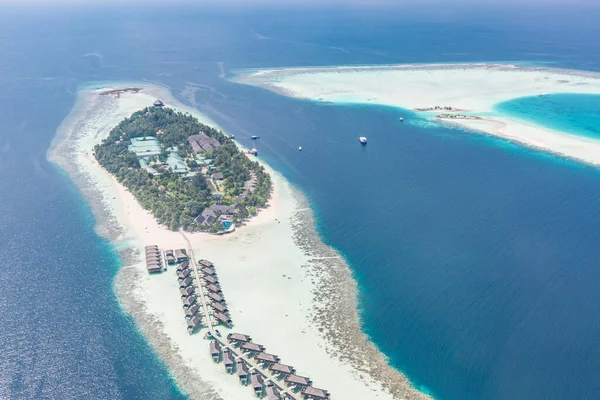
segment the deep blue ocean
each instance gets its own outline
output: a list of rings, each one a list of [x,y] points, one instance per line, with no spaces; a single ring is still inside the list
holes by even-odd
[[[346,256],[360,285],[360,304],[365,331],[398,369],[406,373],[415,385],[443,400],[486,399],[600,399],[600,175],[596,169],[484,136],[453,129],[415,126],[397,121],[408,111],[376,106],[338,106],[291,99],[257,88],[238,85],[220,77],[244,68],[326,65],[488,61],[524,61],[556,67],[600,71],[600,5],[462,5],[438,2],[433,6],[413,5],[364,8],[356,6],[284,8],[141,5],[114,9],[95,7],[71,9],[45,5],[30,9],[3,7],[0,17],[0,291],[0,398],[184,399],[165,368],[119,306],[112,285],[120,264],[115,250],[94,232],[94,216],[75,186],[61,170],[47,161],[46,154],[57,128],[74,104],[77,87],[91,81],[150,81],[170,87],[177,98],[200,109],[244,143],[254,134],[260,135],[259,153],[307,195],[315,210],[322,238]],[[577,131],[593,109],[565,96],[541,98],[509,105],[520,117]],[[369,146],[357,146],[356,137],[367,133]]]

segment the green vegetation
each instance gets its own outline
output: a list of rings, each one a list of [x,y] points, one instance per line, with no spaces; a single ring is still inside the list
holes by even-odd
[[[127,187],[145,209],[150,210],[158,221],[173,230],[181,228],[192,231],[201,230],[218,231],[221,223],[218,219],[202,225],[194,219],[206,209],[217,203],[237,206],[237,213],[233,219],[235,223],[256,213],[257,209],[266,205],[271,192],[271,179],[262,166],[251,160],[238,149],[234,142],[218,130],[202,124],[190,115],[159,107],[150,107],[135,113],[110,131],[109,136],[94,148],[95,156],[101,165]],[[130,152],[131,138],[153,137],[160,143],[160,154],[147,157]],[[209,152],[202,152],[199,159],[188,142],[188,137],[201,132],[218,141],[221,145]],[[165,163],[169,155],[183,158],[188,170],[175,172]],[[220,172],[224,178],[220,185],[222,193],[213,193],[210,175]]]

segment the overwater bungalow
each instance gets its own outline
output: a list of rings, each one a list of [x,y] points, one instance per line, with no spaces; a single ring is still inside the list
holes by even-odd
[[[269,383],[266,388],[267,399],[270,400],[280,400],[280,395],[279,391],[276,386],[273,383]]]
[[[156,262],[150,262],[146,264],[147,269],[149,273],[161,272],[162,270],[162,266],[160,263]]]
[[[234,358],[230,350],[227,349],[223,351],[223,361],[225,368],[228,373],[231,373],[233,369],[234,362]]]
[[[256,352],[262,352],[266,349],[262,345],[250,342],[246,342],[241,345],[240,348],[245,351]]]
[[[184,262],[177,266],[176,271],[179,272],[183,271],[184,270],[189,268],[189,263],[188,261],[184,261]]]
[[[191,306],[196,302],[197,298],[197,296],[193,295],[191,295],[183,299],[183,305],[185,308],[189,308]]]
[[[211,305],[212,308],[220,312],[224,313],[228,312],[228,310],[226,306],[219,302],[212,302]]]
[[[221,353],[221,347],[220,343],[216,340],[211,340],[210,345],[210,352],[214,362],[219,362]]]
[[[217,302],[223,303],[224,302],[224,298],[218,294],[213,292],[208,292],[207,296],[213,300]]]
[[[173,250],[166,250],[165,253],[165,257],[168,264],[175,264],[176,260],[175,256],[174,255]]]
[[[188,332],[191,334],[197,327],[201,325],[201,318],[199,315],[195,315],[188,320],[188,324],[187,329],[188,327]]]
[[[286,365],[278,363],[275,363],[269,367],[269,370],[275,373],[286,374],[293,374],[296,370],[291,366]]]
[[[191,273],[192,272],[190,268],[186,269],[177,273],[178,278],[179,280],[183,280],[188,277]]]
[[[251,341],[251,337],[247,335],[243,334],[235,333],[232,333],[228,334],[227,339],[230,343],[242,343],[249,342]]]
[[[261,375],[256,371],[253,371],[251,375],[251,384],[256,395],[260,397],[262,396],[263,388],[263,379]]]
[[[188,259],[188,257],[186,249],[176,249],[174,253],[177,262],[181,262],[189,260]]]
[[[291,385],[297,385],[308,386],[312,384],[312,383],[309,378],[300,376],[293,374],[286,376],[284,380],[285,380],[286,384]]]
[[[210,284],[205,287],[211,292],[216,293],[218,294],[222,292],[221,289],[217,286],[213,284]]]
[[[213,267],[213,263],[208,260],[204,259],[202,259],[198,261],[198,265],[201,267],[211,268]]]
[[[146,256],[146,260],[155,260],[160,261],[161,259],[160,255],[157,253],[147,253]]]
[[[222,323],[227,326],[231,325],[232,322],[230,318],[226,315],[218,312],[214,314],[214,317],[221,323]]]
[[[186,317],[188,317],[188,318],[193,316],[200,310],[200,306],[197,304],[195,304],[185,310]]]
[[[189,287],[180,288],[180,290],[182,297],[187,297],[195,293],[195,288],[192,286],[187,286]]]
[[[248,379],[249,373],[248,369],[245,363],[242,359],[238,359],[236,363],[236,372],[240,380],[243,384],[246,384]]]
[[[311,386],[307,386],[301,392],[305,399],[325,400],[329,399],[329,394],[326,390],[315,388]]]
[[[213,276],[208,275],[204,275],[202,278],[204,281],[210,284],[217,284],[218,282],[218,280]]]
[[[206,267],[205,267],[200,270],[204,275],[208,275],[212,276],[216,275],[216,273],[214,269]]]
[[[151,249],[158,249],[158,245],[147,245],[149,246],[145,246],[145,248],[146,250]]]
[[[144,251],[146,252],[145,253],[146,257],[151,256],[155,256],[159,257],[160,255],[160,253],[158,249],[148,249]]]
[[[255,355],[254,358],[255,359],[260,362],[269,363],[277,363],[281,360],[275,355],[270,354],[262,352]]]
[[[191,276],[188,276],[188,277],[181,281],[179,281],[179,287],[181,288],[185,288],[192,285],[194,281],[193,280]]]

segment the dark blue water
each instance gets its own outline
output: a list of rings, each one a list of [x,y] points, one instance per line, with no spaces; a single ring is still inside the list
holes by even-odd
[[[549,94],[545,95],[519,98],[507,101],[499,104],[495,107],[496,111],[509,116],[521,119],[556,130],[598,139],[600,135],[600,95],[576,94]]]
[[[260,134],[259,153],[306,193],[313,204],[323,238],[346,256],[361,286],[361,308],[366,331],[399,369],[441,399],[533,399],[596,398],[600,390],[600,293],[596,288],[599,276],[600,179],[597,170],[492,139],[454,130],[411,126],[397,122],[397,110],[381,107],[327,105],[289,99],[257,88],[240,86],[219,77],[236,69],[274,66],[525,60],[565,67],[600,71],[598,6],[518,6],[462,6],[443,3],[431,8],[411,6],[385,9],[337,8],[268,9],[152,6],[119,9],[4,9],[0,17],[0,194],[0,253],[4,264],[0,276],[0,361],[0,398],[181,398],[164,367],[119,308],[111,286],[119,264],[113,249],[95,234],[92,214],[69,179],[46,160],[46,151],[60,123],[74,103],[77,86],[93,80],[145,80],[168,85],[176,96],[206,113],[243,141],[252,134]],[[369,146],[357,147],[356,136],[368,131]]]

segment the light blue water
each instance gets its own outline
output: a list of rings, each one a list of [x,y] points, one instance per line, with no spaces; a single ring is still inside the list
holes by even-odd
[[[499,113],[530,122],[552,129],[577,135],[600,139],[600,95],[584,94],[549,94],[545,95],[518,98],[498,104],[494,109]]]

